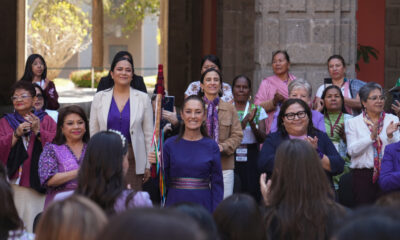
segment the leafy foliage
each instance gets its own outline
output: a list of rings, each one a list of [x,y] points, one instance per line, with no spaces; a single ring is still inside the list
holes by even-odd
[[[75,71],[71,72],[69,77],[75,85],[77,87],[91,87],[91,70],[78,70],[80,71]],[[99,72],[95,72],[94,75],[94,80],[95,80],[94,84],[96,89],[101,78],[108,75],[109,71],[105,70],[106,71]]]
[[[32,4],[33,8],[30,9],[32,15],[28,27],[28,46],[29,52],[41,54],[45,59],[49,68],[48,75],[48,79],[53,79],[59,74],[60,70],[73,55],[84,50],[91,42],[91,26],[88,14],[70,1],[62,0],[34,0]]]
[[[122,29],[125,33],[136,29],[138,25],[145,17],[147,15],[159,14],[160,0],[113,0],[115,1],[109,0],[103,0],[104,8],[106,13],[112,17],[116,19],[121,19],[125,22],[123,29]]]
[[[374,57],[376,60],[378,59],[379,51],[373,47],[371,46],[367,46],[358,44],[357,49],[357,62],[355,66],[357,71],[359,72],[360,70],[359,63],[361,59],[366,63],[369,63],[370,59],[370,56]]]

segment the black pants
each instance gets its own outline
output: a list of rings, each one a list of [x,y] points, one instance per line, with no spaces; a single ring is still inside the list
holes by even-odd
[[[352,169],[352,187],[355,205],[358,206],[362,205],[373,204],[377,198],[381,195],[381,191],[378,182],[373,183],[373,168],[369,169]]]
[[[260,190],[259,179],[260,175],[257,169],[257,162],[259,150],[259,144],[247,144],[247,162],[239,162],[235,160],[235,167],[234,172],[239,178],[240,182],[240,186],[235,186],[235,189],[238,189],[239,192],[249,194],[254,197],[256,201],[259,201],[261,196]],[[235,158],[236,160],[236,153]]]

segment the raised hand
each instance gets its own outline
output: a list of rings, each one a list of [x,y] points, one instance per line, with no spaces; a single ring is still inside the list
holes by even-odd
[[[393,137],[393,133],[397,130],[399,125],[400,125],[400,123],[394,123],[392,120],[386,129],[386,133],[388,137],[388,138],[392,138]]]
[[[313,147],[313,148],[317,149],[318,147],[318,139],[315,135],[315,137],[307,136],[305,140],[310,143]]]

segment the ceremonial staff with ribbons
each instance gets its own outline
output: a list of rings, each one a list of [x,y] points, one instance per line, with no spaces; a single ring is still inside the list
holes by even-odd
[[[155,88],[156,95],[155,114],[155,120],[154,131],[152,141],[152,147],[154,147],[156,159],[156,164],[152,164],[151,169],[151,176],[153,179],[159,177],[159,187],[161,199],[161,204],[164,205],[165,203],[166,189],[165,182],[164,167],[162,158],[163,156],[162,152],[163,140],[163,132],[161,129],[162,107],[165,94],[164,82],[163,69],[163,65],[159,63],[158,67],[158,71],[157,82]]]

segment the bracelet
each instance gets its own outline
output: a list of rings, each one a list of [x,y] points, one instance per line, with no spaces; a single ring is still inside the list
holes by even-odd
[[[16,130],[16,128],[13,133],[13,134],[16,138],[20,138],[22,136],[18,136]]]

